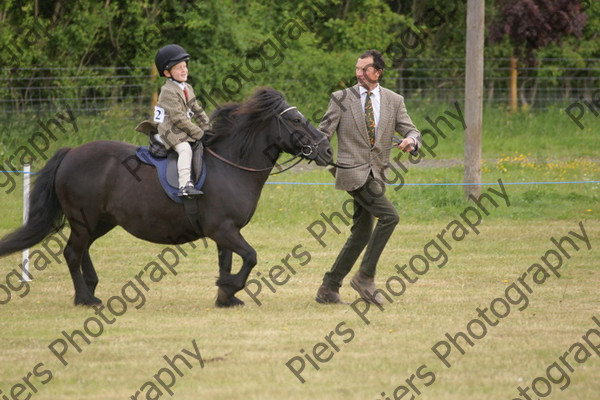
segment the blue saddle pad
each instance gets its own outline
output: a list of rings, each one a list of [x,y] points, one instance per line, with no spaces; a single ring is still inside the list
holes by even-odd
[[[183,204],[182,198],[178,196],[179,188],[168,183],[167,176],[167,172],[168,158],[154,158],[149,152],[147,146],[140,146],[136,151],[137,158],[142,162],[149,165],[153,165],[157,171],[159,180],[165,192],[170,199],[179,204]],[[204,160],[202,160],[202,166],[203,166],[200,178],[196,181],[195,188],[200,191],[206,178],[206,170]]]

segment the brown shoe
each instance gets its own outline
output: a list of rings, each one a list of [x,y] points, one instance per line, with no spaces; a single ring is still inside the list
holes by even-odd
[[[361,298],[370,303],[378,305],[382,305],[384,303],[384,299],[382,295],[378,292],[375,286],[374,279],[375,278],[365,275],[362,271],[358,271],[351,280],[351,284],[352,288],[356,290],[360,294]]]
[[[341,300],[339,293],[335,290],[330,288],[323,283],[319,288],[315,298],[316,301],[321,304],[345,304]]]

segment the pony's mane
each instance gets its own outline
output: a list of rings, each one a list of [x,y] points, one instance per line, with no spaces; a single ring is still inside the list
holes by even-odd
[[[234,103],[226,104],[217,109],[212,113],[210,118],[212,122],[214,135],[206,140],[206,145],[209,146],[225,139],[235,137],[236,141],[242,144],[242,148],[245,148],[245,142],[250,141],[255,133],[265,128],[267,124],[276,111],[284,101],[283,95],[277,90],[270,88],[260,88],[254,92],[252,96],[243,103]]]

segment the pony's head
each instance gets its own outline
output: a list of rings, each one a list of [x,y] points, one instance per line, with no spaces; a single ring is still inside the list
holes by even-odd
[[[240,150],[239,156],[242,158],[251,151],[256,151],[255,144],[263,143],[262,153],[275,162],[280,152],[286,152],[309,160],[313,160],[320,166],[326,165],[333,160],[333,151],[327,137],[313,126],[297,108],[289,105],[279,91],[271,88],[260,88],[247,100],[241,104],[228,104],[216,110],[211,116],[215,136],[206,139],[206,145],[211,146],[229,137],[228,144],[236,143]]]

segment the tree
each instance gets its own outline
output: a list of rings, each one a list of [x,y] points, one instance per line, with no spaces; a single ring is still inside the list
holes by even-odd
[[[513,112],[517,111],[517,65],[520,58],[524,60],[529,66],[537,66],[537,61],[535,55],[536,50],[544,47],[553,42],[560,43],[562,38],[568,35],[572,35],[581,38],[587,19],[587,15],[582,9],[582,0],[497,0],[498,6],[498,14],[491,24],[489,38],[492,43],[498,43],[507,37],[513,49],[511,56],[511,82],[510,86],[511,100],[510,105]]]

